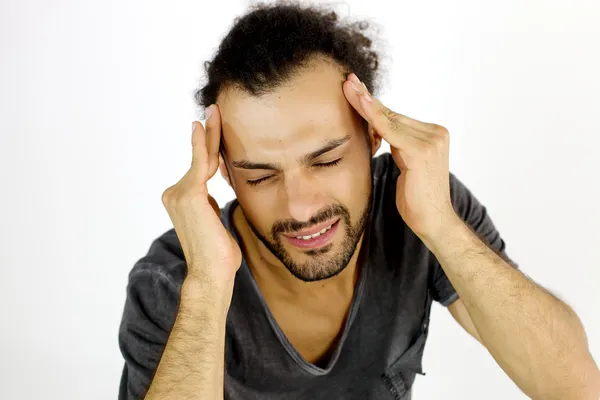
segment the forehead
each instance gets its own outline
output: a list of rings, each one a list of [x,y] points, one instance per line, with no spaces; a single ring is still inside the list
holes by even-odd
[[[306,69],[297,73],[292,79],[271,93],[256,98],[238,89],[228,88],[218,99],[222,120],[222,132],[228,153],[243,155],[270,156],[270,153],[277,153],[293,151],[313,150],[325,140],[351,134],[360,128],[360,118],[346,99],[342,90],[345,76],[341,68],[331,62],[315,61]]]

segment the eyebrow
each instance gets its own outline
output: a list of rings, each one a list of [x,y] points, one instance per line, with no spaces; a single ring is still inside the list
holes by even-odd
[[[307,164],[320,156],[337,148],[350,140],[351,136],[349,135],[341,138],[329,140],[325,145],[317,150],[300,157],[299,161],[303,164]],[[233,161],[232,165],[237,168],[250,170],[254,169],[269,170],[279,170],[283,169],[280,164],[272,163],[262,163],[252,162],[248,160],[242,160],[238,161]]]

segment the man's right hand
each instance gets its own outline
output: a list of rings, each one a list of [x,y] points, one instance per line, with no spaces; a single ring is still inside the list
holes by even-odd
[[[236,241],[223,225],[220,218],[220,210],[217,203],[207,190],[207,182],[217,171],[219,162],[218,158],[221,133],[221,119],[218,105],[214,104],[207,109],[206,131],[200,122],[192,122],[192,144],[193,152],[191,168],[177,183],[164,191],[162,201],[171,219],[184,253],[188,268],[188,276],[193,275],[204,281],[217,284],[232,283],[241,263],[241,251]]]

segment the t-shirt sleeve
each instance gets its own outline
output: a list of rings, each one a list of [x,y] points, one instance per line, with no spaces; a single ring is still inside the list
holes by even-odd
[[[137,264],[129,277],[125,304],[118,337],[120,350],[125,361],[119,389],[119,400],[143,399],[149,387],[167,342],[170,331],[174,323],[177,312],[179,299],[179,290],[173,281],[165,275],[150,268],[137,268],[141,266]]]
[[[518,268],[518,264],[511,260],[506,253],[506,244],[500,235],[486,209],[471,192],[454,174],[450,173],[450,189],[453,206],[456,212],[490,248],[515,268]],[[458,294],[454,288],[446,275],[437,259],[433,257],[432,285],[431,290],[433,299],[437,301],[442,305],[447,307],[458,299]]]

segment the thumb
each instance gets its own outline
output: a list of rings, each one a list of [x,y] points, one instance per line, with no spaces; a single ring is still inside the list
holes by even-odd
[[[206,134],[204,128],[200,122],[194,121],[192,124],[192,164],[190,169],[194,175],[201,179],[206,177],[209,166],[209,161],[206,143]]]
[[[407,166],[400,153],[398,149],[390,145],[390,150],[394,161],[399,168],[402,172],[406,172]]]
[[[215,174],[219,164],[219,149],[220,147],[222,134],[220,109],[217,104],[212,104],[207,108],[205,113],[206,117],[205,125],[206,127],[206,146],[209,163],[208,175],[211,177]]]

